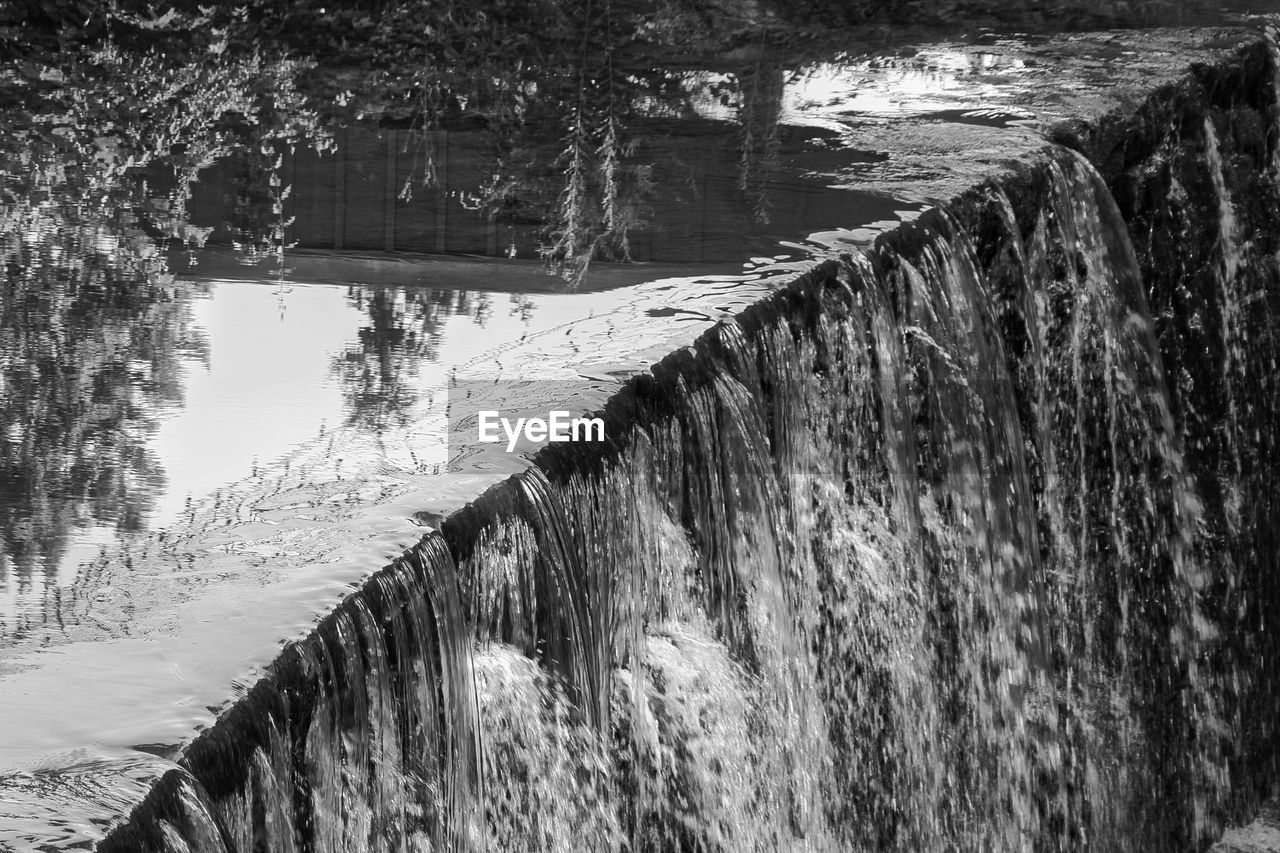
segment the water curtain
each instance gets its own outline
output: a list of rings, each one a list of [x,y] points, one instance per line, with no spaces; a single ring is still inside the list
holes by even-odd
[[[1259,212],[1277,204],[1275,93],[1243,94],[1220,105],[1191,82],[1159,104],[1105,180],[1084,155],[1062,147],[883,238],[871,252],[825,263],[634,380],[606,408],[608,446],[551,445],[531,470],[493,489],[352,595],[184,756],[180,769],[103,849],[387,851],[432,850],[1144,850],[1201,847],[1256,804],[1276,772],[1273,613],[1278,602],[1276,473],[1277,236]],[[1274,68],[1272,48],[1242,62]],[[1105,129],[1076,143],[1101,146]]]

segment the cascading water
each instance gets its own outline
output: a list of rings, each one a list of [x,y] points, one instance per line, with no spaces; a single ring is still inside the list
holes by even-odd
[[[1246,211],[1278,201],[1267,145],[1246,147],[1230,117],[1208,112],[1196,127],[1173,125],[1119,206],[1087,158],[1065,149],[883,238],[870,253],[827,263],[636,379],[606,409],[611,444],[603,451],[552,445],[529,471],[495,488],[351,597],[183,757],[183,765],[102,849],[219,850],[1175,850],[1203,846],[1262,795],[1274,771],[1275,655],[1266,613],[1278,603],[1275,481],[1277,299],[1274,235],[1242,239]],[[1249,155],[1269,180],[1239,190]],[[1138,211],[1142,180],[1159,202]]]

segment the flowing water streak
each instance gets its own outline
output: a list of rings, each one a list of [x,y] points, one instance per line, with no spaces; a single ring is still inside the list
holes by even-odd
[[[485,824],[473,811],[480,799],[481,754],[469,626],[461,609],[456,570],[441,540],[435,536],[371,580],[328,617],[310,640],[290,646],[272,670],[214,729],[189,747],[183,762],[198,769],[199,785],[185,775],[173,785],[159,784],[149,799],[154,820],[132,822],[103,846],[103,850],[284,851],[385,851],[485,849]]]
[[[1272,77],[1271,83],[1274,97],[1276,114],[1280,118],[1280,28],[1273,24],[1262,27],[1262,34],[1265,40],[1271,65]],[[1280,180],[1280,144],[1272,145],[1270,165],[1274,177]],[[1277,126],[1273,128],[1273,132],[1280,133],[1280,119],[1277,119]]]
[[[1217,274],[1220,290],[1222,361],[1222,381],[1229,390],[1235,385],[1246,361],[1245,338],[1242,332],[1242,308],[1239,289],[1239,280],[1243,262],[1236,212],[1227,184],[1218,136],[1211,115],[1204,118],[1205,159],[1218,208],[1218,244]],[[1229,451],[1234,468],[1235,482],[1228,494],[1227,519],[1233,534],[1239,531],[1242,470],[1241,452],[1235,440],[1240,430],[1240,418],[1237,408],[1237,393],[1226,393]]]
[[[1038,221],[1026,251],[1031,290],[1037,294],[1035,321],[1039,380],[1031,391],[1038,399],[1035,446],[1044,462],[1043,506],[1051,532],[1050,572],[1062,581],[1059,650],[1072,671],[1066,680],[1071,714],[1084,713],[1088,727],[1101,723],[1088,717],[1109,706],[1117,712],[1101,739],[1118,738],[1155,753],[1188,737],[1188,727],[1212,727],[1213,709],[1197,707],[1192,719],[1165,721],[1158,710],[1144,708],[1149,696],[1176,690],[1180,666],[1194,671],[1206,637],[1199,636],[1193,597],[1203,585],[1202,569],[1191,556],[1200,514],[1175,430],[1167,386],[1134,253],[1116,205],[1090,164],[1076,154],[1052,163],[1055,202]],[[1117,791],[1130,791],[1163,760],[1159,755],[1119,765],[1100,740],[1085,786],[1099,795],[1108,783],[1094,774],[1114,773]],[[1094,796],[1080,805],[1117,803],[1116,820],[1131,820],[1149,805]],[[1051,344],[1066,334],[1071,342],[1067,360]],[[1151,618],[1153,607],[1168,613],[1168,627]],[[1182,767],[1187,780],[1196,777],[1203,768]],[[1194,705],[1206,700],[1203,692],[1184,699]],[[1069,434],[1057,425],[1071,423]]]

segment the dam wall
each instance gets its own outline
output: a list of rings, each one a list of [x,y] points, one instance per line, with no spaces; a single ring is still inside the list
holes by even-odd
[[[1201,67],[1101,122],[1059,126],[1045,150],[879,239],[870,251],[827,261],[634,379],[605,406],[607,445],[549,445],[530,470],[494,487],[346,599],[203,735],[100,850],[1003,850],[1204,850],[1229,826],[1251,819],[1276,778],[1276,606],[1280,601],[1276,356],[1280,346],[1280,95],[1276,46],[1259,36],[1222,64]]]

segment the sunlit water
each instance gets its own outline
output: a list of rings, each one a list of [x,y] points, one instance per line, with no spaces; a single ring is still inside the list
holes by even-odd
[[[62,553],[46,554],[43,561],[18,567],[6,553],[3,620],[6,634],[16,629],[19,611],[35,606],[55,588],[72,584],[81,565],[121,544],[172,525],[185,511],[220,488],[250,476],[259,464],[272,461],[332,426],[341,424],[348,415],[342,384],[332,365],[357,339],[364,315],[352,304],[347,287],[291,285],[285,293],[265,282],[182,282],[175,285],[175,299],[182,307],[176,321],[188,335],[202,343],[198,353],[174,355],[172,369],[181,397],[158,400],[138,393],[136,419],[147,421],[149,434],[138,452],[146,456],[152,475],[132,482],[130,498],[144,507],[123,531],[108,517],[98,520],[90,510],[74,520],[65,536]],[[19,503],[7,511],[18,515],[31,494],[16,494],[6,499]]]

